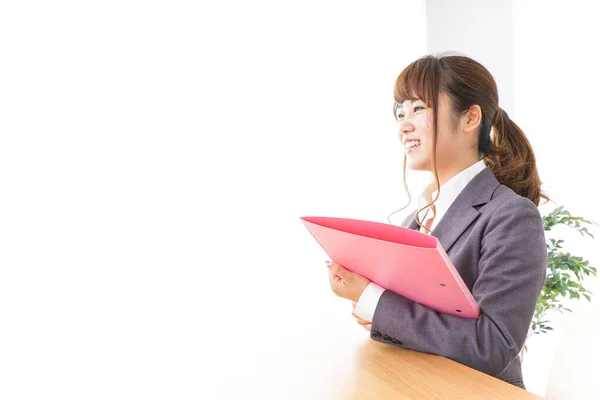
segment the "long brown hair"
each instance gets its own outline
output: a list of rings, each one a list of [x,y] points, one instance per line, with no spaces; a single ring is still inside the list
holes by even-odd
[[[479,63],[468,57],[456,55],[427,55],[413,62],[402,71],[396,80],[394,88],[394,117],[399,106],[403,101],[421,99],[433,110],[433,165],[437,194],[435,199],[416,213],[415,218],[419,225],[423,226],[417,217],[421,211],[435,203],[439,194],[439,182],[436,159],[438,112],[438,99],[440,94],[444,93],[449,96],[457,122],[459,116],[463,114],[473,105],[479,105],[482,113],[478,142],[478,150],[485,163],[492,171],[500,183],[510,188],[518,194],[529,199],[538,206],[541,198],[548,200],[541,190],[541,182],[537,171],[535,156],[528,140],[524,133],[499,106],[497,85],[489,71]],[[405,156],[403,180],[410,201],[410,195],[406,183],[406,158]]]

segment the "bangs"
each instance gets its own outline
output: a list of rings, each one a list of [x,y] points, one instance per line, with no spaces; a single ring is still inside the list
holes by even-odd
[[[432,56],[426,56],[415,61],[406,67],[401,73],[396,80],[394,88],[394,115],[398,106],[407,100],[415,100],[419,99],[426,103],[427,106],[437,108],[437,97],[439,86],[439,60]]]

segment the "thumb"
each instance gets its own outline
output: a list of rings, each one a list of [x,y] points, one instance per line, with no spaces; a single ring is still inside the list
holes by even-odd
[[[347,280],[351,278],[352,277],[352,273],[351,272],[340,265],[335,263],[332,263],[331,267],[331,271],[336,275],[340,276],[343,280]]]

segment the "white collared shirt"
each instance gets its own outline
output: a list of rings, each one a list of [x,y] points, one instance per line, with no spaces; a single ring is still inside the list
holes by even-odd
[[[459,195],[473,178],[486,168],[484,161],[480,160],[462,171],[453,177],[440,188],[439,196],[435,203],[435,216],[430,206],[419,214],[419,220],[434,218],[430,229],[433,231],[446,212]],[[375,283],[371,282],[364,291],[356,305],[355,310],[355,314],[361,318],[371,322],[378,302],[385,289]],[[429,204],[436,194],[435,187],[435,181],[429,185],[417,199],[418,210]],[[421,227],[421,232],[426,233],[430,233],[425,230]]]
[[[443,216],[462,191],[474,177],[486,168],[485,161],[481,160],[460,172],[445,183],[440,190],[439,198],[435,201],[435,216],[431,212],[431,207],[428,207],[419,214],[420,222],[425,215],[425,220],[435,217],[431,228],[432,232]],[[434,190],[436,182],[432,182],[417,199],[417,203],[418,209],[423,208],[435,198],[437,190]],[[420,232],[428,233],[422,227]]]

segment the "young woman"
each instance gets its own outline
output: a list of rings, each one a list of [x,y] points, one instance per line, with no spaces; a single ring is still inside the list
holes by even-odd
[[[546,275],[547,255],[542,219],[537,207],[543,195],[532,148],[521,130],[498,105],[497,86],[489,71],[476,61],[464,56],[426,56],[410,64],[397,78],[394,90],[394,110],[399,126],[399,134],[405,148],[404,180],[407,169],[432,172],[432,182],[420,196],[418,209],[406,218],[402,225],[437,237],[481,308],[479,319],[467,319],[435,311],[380,287],[361,276],[328,261],[330,285],[334,293],[352,301],[357,322],[369,330],[372,339],[409,349],[444,356],[520,387],[524,388],[519,357],[533,316],[537,300]]]

